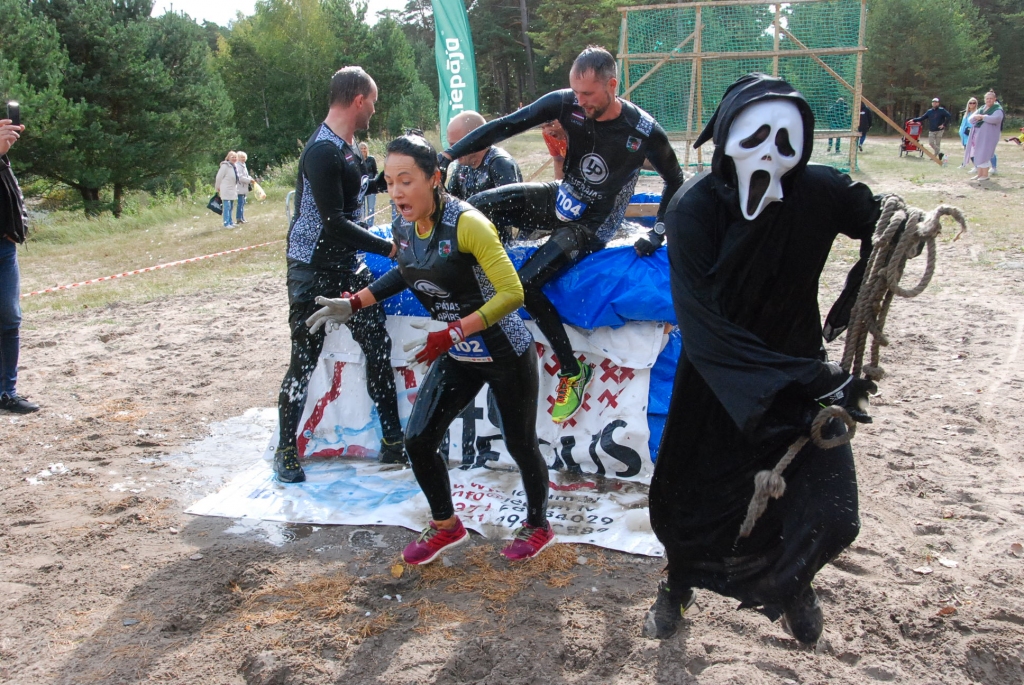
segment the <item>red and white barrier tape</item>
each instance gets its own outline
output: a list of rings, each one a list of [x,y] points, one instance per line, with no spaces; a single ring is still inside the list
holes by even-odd
[[[129,276],[153,271],[177,265],[195,262],[228,254],[245,251],[282,242],[282,239],[272,241],[201,256],[186,259],[130,271],[67,285],[62,285],[42,290],[20,294],[21,299],[35,295],[66,290],[89,284],[118,279]]]

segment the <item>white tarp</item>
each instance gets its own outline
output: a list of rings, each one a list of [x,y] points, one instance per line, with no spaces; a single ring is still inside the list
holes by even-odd
[[[567,327],[576,355],[594,366],[595,374],[581,410],[571,421],[558,426],[549,417],[557,383],[555,359],[532,323],[540,369],[540,398],[537,423],[542,452],[551,469],[548,515],[559,541],[590,544],[636,554],[659,556],[664,552],[650,528],[646,499],[652,467],[648,446],[647,407],[650,371],[667,340],[663,325],[636,321],[616,329],[604,328],[588,331]],[[398,525],[417,531],[426,525],[430,509],[410,469],[379,465],[374,461],[380,442],[379,420],[365,388],[364,357],[345,327],[329,333],[311,382],[298,440],[308,481],[286,486],[275,481],[271,465],[275,435],[262,460],[240,473],[227,486],[195,503],[186,513],[298,523],[361,525]],[[525,517],[525,496],[520,478],[487,411],[486,388],[476,399],[473,423],[466,427],[458,418],[449,430],[448,455],[455,508],[467,527],[490,538],[509,538]],[[422,375],[407,368],[403,344],[422,333],[411,327],[412,317],[388,316],[402,422],[408,419]]]
[[[353,458],[311,459],[304,464],[307,482],[285,486],[274,479],[269,448],[266,457],[236,476],[227,486],[195,503],[185,512],[191,514],[299,523],[359,525],[397,525],[418,532],[429,520],[429,506],[409,468],[383,467],[370,459]],[[661,557],[663,549],[649,526],[646,484],[615,479],[595,479],[552,472],[548,515],[559,542],[589,544],[636,554]],[[508,539],[525,517],[525,498],[518,472],[488,468],[450,469],[455,507],[467,528],[494,539]]]
[[[617,329],[601,328],[589,331],[566,326],[578,358],[594,366],[594,376],[581,409],[570,421],[557,425],[549,418],[557,385],[557,364],[541,333],[528,321],[538,343],[540,379],[537,432],[547,464],[575,472],[649,481],[652,465],[648,444],[647,409],[650,371],[667,340],[663,324],[635,321]],[[374,456],[379,448],[381,433],[375,409],[365,390],[364,357],[345,326],[329,333],[317,367],[311,378],[306,406],[299,427],[298,445],[301,456]],[[466,426],[460,417],[451,425],[447,447],[450,460],[497,461],[496,466],[515,466],[488,411],[485,388],[475,400],[473,424]],[[387,324],[393,343],[393,358],[402,424],[409,416],[422,375],[407,368],[403,344],[423,334],[410,326],[415,317],[389,316]]]

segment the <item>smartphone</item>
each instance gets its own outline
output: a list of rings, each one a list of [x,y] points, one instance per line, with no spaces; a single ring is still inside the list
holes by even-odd
[[[13,126],[21,126],[20,111],[20,106],[18,102],[14,101],[9,101],[7,104],[7,114],[6,118],[11,120]]]

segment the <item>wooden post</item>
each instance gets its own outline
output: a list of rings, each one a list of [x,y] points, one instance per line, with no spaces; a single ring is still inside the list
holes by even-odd
[[[694,87],[696,88],[696,130],[698,136],[702,128],[702,62],[701,58],[702,46],[702,6],[698,5],[695,9],[695,17],[694,62],[696,66],[696,79]],[[703,163],[702,148],[697,148],[697,156],[698,172],[703,171]]]
[[[695,34],[691,33],[688,37],[678,44],[672,52],[666,53],[664,57],[654,64],[654,66],[635,82],[630,85],[623,93],[623,97],[625,97],[672,59],[672,53],[682,49],[690,40],[694,39]]]
[[[619,59],[620,69],[620,82],[624,90],[623,97],[628,100],[629,91],[633,90],[629,87],[630,69],[628,53],[628,11],[623,9],[621,18],[620,31]]]
[[[774,15],[774,28],[773,47],[776,54],[773,58],[773,76],[778,79],[779,73],[779,58],[778,53],[780,48],[781,18],[781,4],[776,1]]]
[[[857,131],[859,128],[860,112],[863,94],[863,52],[858,52],[856,62],[854,102],[852,120],[853,130]],[[861,0],[860,21],[858,39],[858,47],[865,48],[866,21],[866,0]],[[856,170],[859,139],[859,136],[851,140],[850,151],[850,172],[852,173]]]

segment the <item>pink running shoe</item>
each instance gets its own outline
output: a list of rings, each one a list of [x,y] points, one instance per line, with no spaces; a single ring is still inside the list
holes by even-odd
[[[500,552],[507,558],[514,561],[528,559],[537,555],[554,541],[554,534],[550,524],[546,522],[544,527],[536,527],[526,524],[517,530],[511,543]]]
[[[425,565],[433,561],[444,551],[464,543],[468,538],[468,534],[460,519],[457,519],[458,523],[457,527],[451,530],[439,529],[434,521],[430,521],[429,526],[423,530],[417,539],[407,545],[403,552],[403,558],[406,563],[414,565]]]

